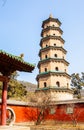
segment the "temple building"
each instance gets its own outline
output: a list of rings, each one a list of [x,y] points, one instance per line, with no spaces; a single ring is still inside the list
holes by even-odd
[[[70,86],[70,78],[71,78],[69,74],[68,73],[68,69],[69,63],[66,59],[66,55],[67,51],[64,48],[64,44],[65,42],[63,38],[62,37],[63,32],[60,27],[61,26],[61,22],[57,19],[52,17],[52,15],[50,15],[49,18],[44,21],[43,20],[42,27],[41,37],[40,46],[41,48],[39,52],[40,62],[39,60],[38,66],[39,70],[39,74],[37,76],[38,87],[37,90],[39,93],[44,90],[45,91],[50,94],[52,102],[53,101],[65,100],[69,100],[73,99],[72,89],[71,91]]]

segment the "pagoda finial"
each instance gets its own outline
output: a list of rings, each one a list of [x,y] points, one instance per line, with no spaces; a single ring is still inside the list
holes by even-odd
[[[53,18],[52,13],[51,15],[50,13],[49,18]]]

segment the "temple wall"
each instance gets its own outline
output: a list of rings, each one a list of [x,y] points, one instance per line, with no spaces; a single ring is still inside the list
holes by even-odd
[[[45,111],[44,116],[46,121],[47,120],[62,121],[67,121],[65,122],[70,121],[72,121],[72,117],[77,118],[75,119],[79,122],[84,122],[84,103],[78,103],[76,104],[72,105],[74,104],[69,105],[71,104],[63,104],[53,105]],[[38,109],[36,107],[21,105],[16,105],[12,104],[11,106],[9,103],[8,107],[12,108],[14,110],[16,118],[15,121],[16,123],[25,122],[29,122],[36,121],[38,113]],[[0,121],[1,119],[1,110],[0,112]],[[1,103],[0,105],[0,110],[1,108]]]

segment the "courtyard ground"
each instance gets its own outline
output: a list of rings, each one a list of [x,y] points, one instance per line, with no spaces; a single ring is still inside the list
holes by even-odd
[[[26,125],[25,124],[23,125],[24,124],[20,125],[6,126],[0,126],[0,130],[84,130],[84,124],[82,123],[83,124],[79,124],[75,127],[71,124],[63,124],[49,125],[37,125],[39,126],[33,125],[32,126]]]

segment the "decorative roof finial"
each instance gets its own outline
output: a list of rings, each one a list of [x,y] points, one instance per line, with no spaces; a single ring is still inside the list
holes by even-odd
[[[22,59],[24,58],[24,54],[22,52],[19,57]]]
[[[50,14],[49,18],[53,18],[52,14]]]

